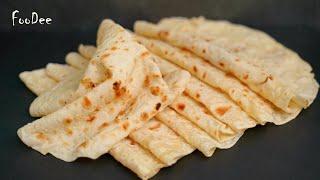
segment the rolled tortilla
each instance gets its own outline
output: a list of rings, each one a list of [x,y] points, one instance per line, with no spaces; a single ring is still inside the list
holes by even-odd
[[[96,51],[96,47],[92,45],[86,45],[80,44],[78,47],[78,52],[87,59],[90,60],[94,55]]]
[[[65,79],[67,77],[79,71],[77,69],[65,64],[49,63],[48,63],[45,70],[46,70],[46,74],[50,77],[57,81],[61,81]]]
[[[66,63],[73,67],[77,69],[85,69],[87,66],[89,62],[83,57],[79,54],[75,52],[71,52],[67,54],[65,58]]]
[[[195,18],[191,19],[181,18],[168,18],[161,21],[157,25],[141,21],[135,22],[135,32],[150,37],[162,39],[173,44],[178,47],[185,48],[201,57],[208,60],[212,64],[221,69],[234,75],[257,93],[270,101],[275,105],[285,111],[291,113],[296,113],[296,104],[300,107],[307,107],[314,99],[318,90],[318,85],[313,76],[310,65],[305,62],[296,54],[281,45],[264,33],[246,27],[225,22],[206,20],[202,18]]]

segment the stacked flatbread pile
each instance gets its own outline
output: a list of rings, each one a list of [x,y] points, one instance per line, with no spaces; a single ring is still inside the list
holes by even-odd
[[[30,105],[30,115],[41,118],[19,129],[17,133],[24,143],[43,154],[49,153],[65,161],[72,161],[79,157],[97,158],[103,154],[110,153],[114,158],[137,174],[141,179],[148,179],[155,175],[161,168],[172,165],[178,160],[197,149],[207,157],[211,157],[216,148],[225,149],[233,146],[246,129],[269,122],[279,125],[294,119],[302,109],[308,107],[317,95],[318,85],[312,73],[312,68],[295,53],[280,44],[264,33],[256,30],[222,21],[210,21],[203,18],[166,18],[155,24],[142,21],[135,22],[135,34],[127,31],[110,20],[104,20],[100,25],[97,36],[97,48],[89,45],[80,45],[78,51],[69,53],[66,57],[66,64],[56,64],[50,63],[43,69],[20,73],[20,77],[29,89],[39,96]]]

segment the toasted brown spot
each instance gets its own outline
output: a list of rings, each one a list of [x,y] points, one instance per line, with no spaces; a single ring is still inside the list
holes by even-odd
[[[110,125],[106,122],[102,123],[99,127],[99,130],[101,130],[107,127],[108,126]]]
[[[177,105],[177,109],[181,110],[182,112],[185,108],[185,104],[181,103],[178,103]]]
[[[160,94],[160,89],[157,85],[156,87],[150,87],[150,92],[151,90],[152,95],[157,96]]]
[[[70,125],[72,123],[72,119],[70,118],[65,118],[63,122],[65,125]]]
[[[203,48],[202,53],[206,53],[206,50],[204,49]]]
[[[144,81],[144,86],[147,87],[150,85],[150,77],[148,76],[147,75]]]
[[[226,72],[225,75],[227,77],[232,77],[233,75],[233,73],[231,72]]]
[[[141,120],[143,121],[147,121],[148,119],[148,113],[144,112],[141,114]]]
[[[67,135],[70,136],[74,133],[73,132],[71,129],[68,128],[65,130]]]
[[[164,54],[167,55],[168,53],[167,49],[166,51],[165,49]]]
[[[203,79],[205,79],[207,75],[207,73],[205,71],[202,76]]]
[[[113,90],[114,90],[117,97],[118,97],[122,96],[126,91],[126,88],[124,87],[121,88],[120,85],[121,87],[121,81],[117,82],[119,81],[117,81],[113,83]]]
[[[130,145],[135,145],[136,143],[130,139],[129,140]]]
[[[161,127],[161,124],[159,123],[157,123],[148,128],[149,130],[153,130],[157,129]]]
[[[130,125],[128,121],[127,121],[123,123],[121,127],[125,130],[127,130],[129,126]]]
[[[38,132],[36,136],[37,139],[42,140],[48,140],[47,136],[41,132]]]
[[[119,115],[124,115],[125,113],[125,111],[123,110],[119,112]]]
[[[150,54],[148,51],[143,52],[140,56],[142,58],[144,58]]]
[[[167,100],[167,96],[165,95],[164,95],[161,100],[163,101],[161,102],[165,102]]]
[[[86,140],[85,143],[84,141],[81,145],[80,143],[80,148],[86,148],[88,143],[87,142]]]
[[[273,77],[271,75],[267,77],[270,78],[268,79],[273,80]]]
[[[158,34],[159,37],[162,38],[166,38],[169,34],[169,32],[165,31],[160,31]]]
[[[248,76],[250,75],[246,74],[242,77],[246,80],[247,78],[248,80]]]
[[[235,61],[239,62],[240,61],[239,58],[236,58]]]
[[[200,94],[198,92],[196,95],[196,98],[200,98]]]
[[[196,72],[197,72],[197,67],[195,66],[193,66],[193,71]]]
[[[107,58],[110,54],[109,53],[105,53],[101,55],[101,60]]]
[[[91,101],[87,98],[89,97],[84,96],[86,97],[83,98],[82,105],[84,108],[89,108],[91,105]]]
[[[225,114],[231,107],[232,106],[222,106],[220,107],[219,107],[215,110],[218,114],[219,115],[221,116]]]
[[[219,66],[224,67],[224,63],[223,62],[219,62]]]
[[[89,115],[86,120],[88,122],[92,122],[97,118],[93,115]]]
[[[158,111],[160,108],[161,107],[161,103],[157,103],[155,107],[156,110]]]
[[[184,47],[182,47],[181,50],[184,51],[189,51],[188,48]],[[187,55],[186,53],[185,55]]]
[[[117,49],[117,47],[112,47],[111,50],[113,51]]]
[[[184,95],[189,96],[189,94],[185,91],[183,91],[183,93]]]
[[[84,78],[81,80],[81,84],[87,89],[91,89],[95,87],[95,85],[91,80],[90,78]]]

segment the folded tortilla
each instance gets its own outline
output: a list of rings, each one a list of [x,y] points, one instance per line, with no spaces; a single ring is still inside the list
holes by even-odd
[[[286,48],[264,33],[241,25],[237,25],[222,21],[205,20],[204,18],[194,18],[190,19],[184,18],[167,18],[162,20],[157,24],[153,24],[142,21],[137,21],[134,28],[136,33],[149,37],[161,39],[166,41],[174,45],[188,50],[207,60],[211,64],[235,76],[244,83],[248,85],[251,89],[265,98],[281,109],[292,114],[296,112],[296,106],[305,108],[312,103],[316,96],[319,87],[311,72],[311,66],[300,58],[297,54]]]
[[[78,47],[78,52],[85,58],[90,60],[94,55],[96,51],[96,47],[92,45],[86,45],[80,44]]]
[[[252,91],[246,86],[233,77],[226,73],[216,68],[209,63],[187,51],[177,48],[158,40],[150,39],[139,36],[136,36],[137,40],[144,45],[151,51],[156,54],[177,65],[187,70],[199,79],[213,87],[220,90],[225,93],[240,107],[249,115],[261,124],[265,124],[267,122],[272,122],[278,125],[283,124],[293,119],[297,116],[301,109],[301,108],[296,107],[295,112],[287,113],[281,110],[265,100]],[[170,65],[168,63],[161,61],[157,63],[161,70],[162,69],[168,71]],[[211,103],[203,96],[203,100],[199,102],[206,102],[210,105]],[[196,93],[190,93],[191,95],[193,94],[196,99],[197,97]],[[197,99],[201,100],[200,98]]]
[[[81,56],[79,53],[75,52],[71,52],[67,54],[65,58],[66,63],[73,67],[77,69],[85,69],[87,66],[89,62],[88,61],[88,60]]]
[[[46,74],[50,77],[57,81],[61,81],[65,79],[65,78],[70,76],[78,71],[77,69],[65,64],[49,63],[48,63],[45,70],[46,70]]]
[[[57,83],[55,80],[47,76],[45,69],[36,69],[38,70],[29,71],[25,71],[19,74],[19,77],[24,83],[31,91],[37,95],[39,95],[48,90],[53,88]]]

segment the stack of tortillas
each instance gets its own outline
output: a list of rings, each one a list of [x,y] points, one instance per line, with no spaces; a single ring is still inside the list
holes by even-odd
[[[279,125],[294,119],[302,109],[308,107],[316,97],[318,90],[318,85],[312,73],[312,68],[295,53],[281,45],[266,34],[256,30],[222,21],[210,21],[203,18],[166,18],[155,24],[141,21],[135,22],[135,35],[110,20],[104,20],[100,25],[97,36],[97,47],[88,45],[80,45],[78,51],[69,53],[66,57],[66,64],[49,63],[46,68],[20,73],[20,79],[38,96],[30,106],[30,115],[40,118],[18,130],[18,135],[24,143],[43,154],[49,153],[65,161],[73,161],[79,157],[97,158],[103,154],[110,153],[114,158],[137,174],[141,179],[147,179],[153,176],[163,167],[169,166],[196,149],[202,152],[205,156],[210,157],[216,148],[230,148],[236,143],[246,129],[269,122]]]

